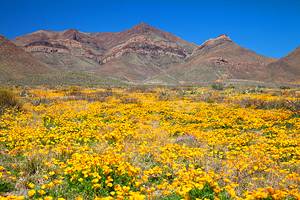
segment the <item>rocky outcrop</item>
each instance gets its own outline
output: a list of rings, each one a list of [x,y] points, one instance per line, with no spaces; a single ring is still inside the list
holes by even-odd
[[[22,46],[26,51],[34,54],[35,56],[44,58],[46,54],[60,54],[60,56],[55,56],[55,58],[61,57],[61,61],[66,60],[64,57],[74,56],[83,60],[90,59],[96,62],[100,65],[116,61],[120,59],[129,61],[122,66],[141,65],[141,63],[152,63],[159,68],[163,65],[170,65],[184,60],[187,56],[191,54],[195,45],[187,42],[169,33],[157,29],[144,23],[142,23],[130,29],[122,32],[112,33],[84,33],[74,29],[70,29],[62,32],[42,31],[38,31],[31,34],[16,38],[16,44]],[[50,65],[54,62],[48,59],[44,61]],[[137,58],[138,59],[129,59],[128,54]],[[144,61],[143,57],[145,57],[146,62]]]
[[[163,55],[165,56],[166,55],[172,57],[177,57],[183,59],[189,54],[186,50],[175,43],[167,41],[154,41],[150,39],[145,36],[137,36],[130,39],[124,43],[116,46],[108,51],[104,56],[102,59],[102,63],[106,63],[113,59],[115,59],[124,55],[127,53],[136,53],[141,55],[145,55],[155,57],[159,57]]]
[[[53,44],[47,41],[36,41],[31,43],[30,43],[24,46],[24,49],[28,52],[35,52],[52,53],[69,53],[69,49],[65,46],[58,43],[54,44],[56,43]]]
[[[212,49],[216,48],[221,45],[224,45],[233,43],[233,42],[226,34],[222,34],[216,38],[210,39],[206,41],[202,44],[193,50],[191,57],[196,56],[200,54],[204,54],[211,51]]]

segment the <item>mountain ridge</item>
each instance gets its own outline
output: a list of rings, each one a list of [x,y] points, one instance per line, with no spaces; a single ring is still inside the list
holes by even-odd
[[[168,84],[196,84],[202,82],[207,82],[235,80],[245,80],[271,82],[296,82],[300,80],[299,58],[300,54],[296,53],[281,59],[270,58],[260,55],[253,51],[238,45],[227,34],[222,34],[215,38],[209,39],[199,45],[184,40],[171,33],[158,29],[145,23],[140,23],[127,30],[116,32],[98,32],[92,33],[84,32],[74,29],[69,29],[61,31],[53,31],[41,30],[22,36],[17,37],[14,42],[18,47],[34,57],[39,62],[53,70],[62,73],[79,73],[88,74],[101,79],[107,78],[135,84],[151,84],[155,83]]]

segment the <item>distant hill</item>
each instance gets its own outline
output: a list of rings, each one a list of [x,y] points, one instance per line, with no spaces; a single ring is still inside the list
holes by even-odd
[[[293,51],[285,57],[282,58],[275,62],[269,64],[268,67],[271,77],[270,76],[270,81],[286,82],[286,81],[291,82],[298,82],[299,84],[300,78],[300,46]]]
[[[269,76],[267,68],[267,65],[277,60],[269,58],[259,55],[252,51],[239,46],[235,43],[226,35],[222,35],[216,38],[208,40],[204,43],[196,48],[194,50],[190,56],[186,58],[185,63],[169,68],[168,71],[155,77],[153,81],[165,80],[171,77],[175,80],[182,83],[196,83],[216,81],[237,80],[241,79],[244,80],[258,80],[256,81],[264,80]]]
[[[28,76],[32,76],[49,73],[52,71],[47,65],[38,60],[29,53],[25,52],[22,48],[18,47],[12,42],[8,40],[4,37],[0,35],[0,82],[5,83],[22,79]]]
[[[7,40],[2,39],[6,45],[1,45],[1,60],[2,80],[10,79],[17,80],[22,84],[30,83],[35,84],[97,84],[102,83],[112,84],[116,83],[125,84],[200,84],[218,81],[229,82],[266,82],[275,83],[300,82],[299,55],[299,48],[284,58],[278,60],[260,55],[235,43],[226,35],[221,35],[217,38],[211,39],[198,46],[182,39],[172,34],[153,27],[145,23],[141,23],[125,31],[117,32],[87,33],[72,29],[58,32],[42,30],[15,38],[15,45]]]

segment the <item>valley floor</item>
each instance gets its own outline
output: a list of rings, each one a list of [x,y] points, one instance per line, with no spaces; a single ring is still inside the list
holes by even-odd
[[[300,134],[299,92],[292,89],[238,88],[133,88],[93,89],[72,87],[68,89],[14,89],[23,105],[20,110],[8,109],[0,115],[0,199],[122,199],[164,199],[168,200],[191,199],[300,199]]]

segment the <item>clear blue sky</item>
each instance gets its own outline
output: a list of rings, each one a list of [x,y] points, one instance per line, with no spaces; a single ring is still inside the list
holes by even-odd
[[[0,33],[8,38],[13,39],[17,36],[32,32],[40,29],[49,30],[62,30],[71,28],[75,28],[85,32],[97,32],[120,31],[127,29],[140,22],[145,22],[151,25],[177,35],[186,40],[199,44],[210,38],[215,37],[224,33],[229,35],[236,43],[253,50],[261,54],[272,57],[282,57],[300,45],[300,0],[182,0],[102,0],[1,0],[0,7]]]

